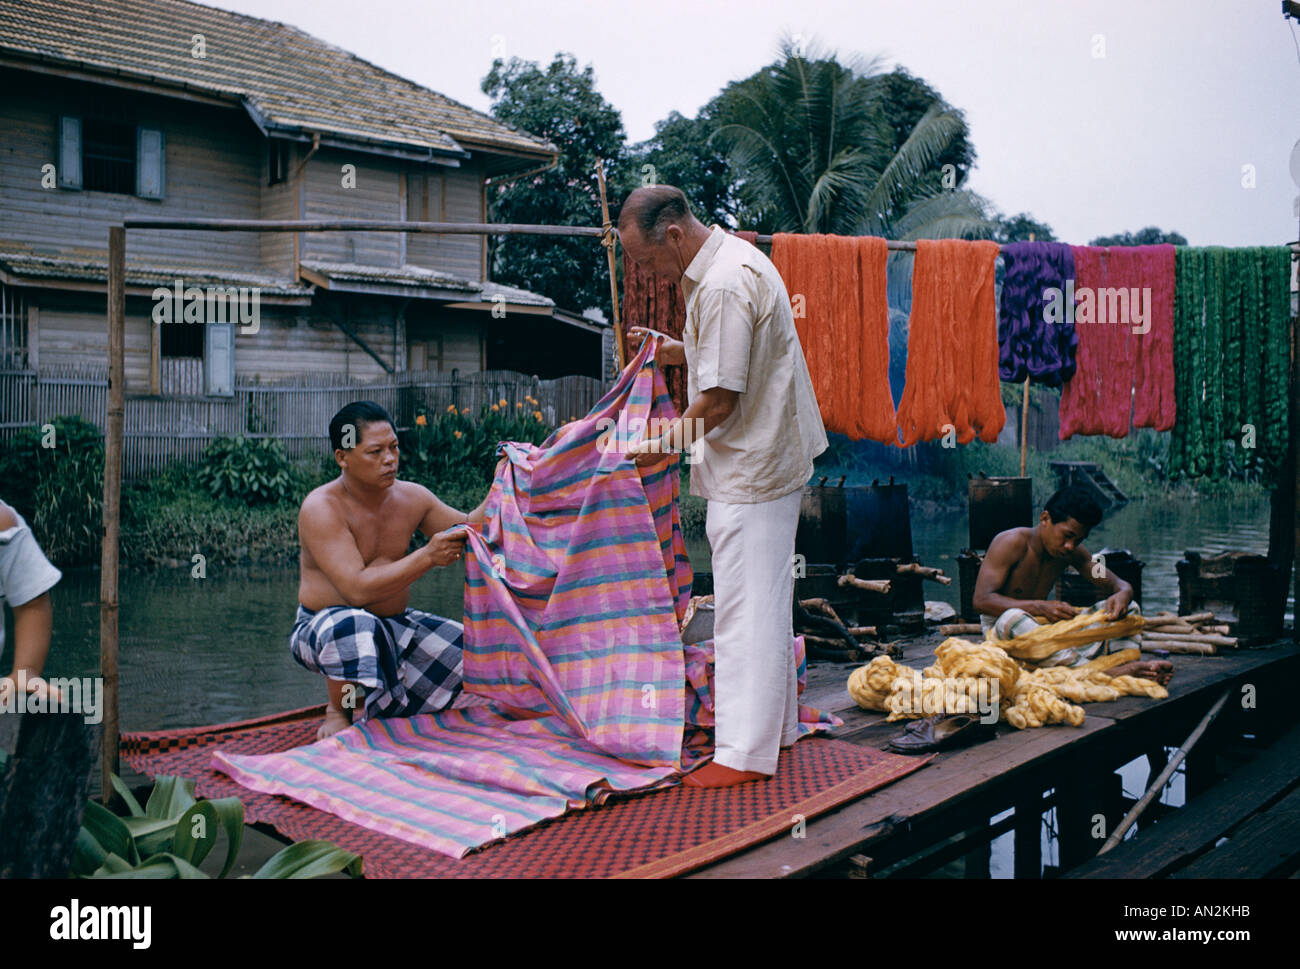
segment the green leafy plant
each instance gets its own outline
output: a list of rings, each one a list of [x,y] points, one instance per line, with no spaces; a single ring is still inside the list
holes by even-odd
[[[94,424],[76,415],[57,417],[50,423],[22,428],[0,451],[0,497],[17,509],[30,526],[46,555],[58,565],[77,564],[97,560],[102,512],[104,452],[102,434]]]
[[[117,775],[111,775],[111,782],[130,813],[122,818],[95,801],[87,802],[74,852],[71,875],[84,878],[161,878],[200,879],[210,877],[198,867],[216,846],[220,832],[226,834],[226,855],[218,878],[225,878],[235,866],[242,843],[244,812],[239,798],[195,800],[193,781],[171,776],[159,776],[144,808]],[[272,857],[251,878],[310,878],[345,871],[356,877],[362,874],[362,858],[323,841],[304,841],[288,846]]]
[[[272,504],[291,496],[293,483],[291,466],[279,441],[273,438],[251,439],[237,436],[233,438],[218,438],[207,446],[197,472],[198,482],[214,497],[231,499],[251,505]]]
[[[543,419],[536,400],[527,396],[513,407],[503,400],[482,406],[476,419],[471,417],[467,408],[458,410],[452,406],[431,417],[423,414],[417,417],[415,426],[404,434],[402,442],[402,476],[422,483],[434,490],[481,491],[492,483],[498,461],[497,446],[502,441],[542,443],[553,430]]]

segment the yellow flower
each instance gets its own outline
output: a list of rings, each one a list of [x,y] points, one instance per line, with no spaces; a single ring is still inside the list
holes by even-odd
[[[466,407],[461,410],[461,414],[464,415],[469,415],[470,411],[470,408]]]
[[[448,412],[453,414],[457,412],[457,408],[454,404],[448,405]]]
[[[425,415],[421,414],[417,416],[415,423],[419,426],[427,426],[427,420]]]
[[[516,408],[519,409],[523,407],[523,403],[521,402],[517,402],[516,404]]]
[[[495,411],[499,411],[500,408],[498,404],[494,404],[491,406],[491,410],[495,412]]]
[[[503,398],[498,401],[500,407],[505,407],[509,405],[506,399]]]
[[[542,413],[538,410],[532,412],[534,417],[538,422],[542,421]]]
[[[463,435],[460,430],[456,430],[453,432],[455,438],[460,439]]]

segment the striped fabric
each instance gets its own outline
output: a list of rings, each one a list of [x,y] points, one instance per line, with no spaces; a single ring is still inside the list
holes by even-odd
[[[601,803],[609,794],[668,785],[712,755],[711,642],[683,648],[678,625],[685,612],[692,575],[678,518],[678,459],[642,470],[604,443],[630,441],[641,435],[642,421],[673,416],[670,402],[648,340],[615,385],[586,417],[559,428],[542,446],[503,443],[484,531],[468,530],[464,686],[480,703],[408,718],[371,719],[309,746],[266,756],[213,755],[213,765],[250,789],[289,796],[353,822],[454,857],[563,812]],[[804,733],[839,722],[814,711],[802,710]]]

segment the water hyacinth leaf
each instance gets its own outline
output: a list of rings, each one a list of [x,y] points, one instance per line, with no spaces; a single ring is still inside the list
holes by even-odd
[[[82,826],[88,834],[107,854],[129,859],[136,858],[134,843],[131,833],[123,821],[106,808],[94,801],[88,801],[83,813]]]
[[[117,774],[110,774],[110,780],[114,789],[126,804],[132,817],[143,817],[146,813],[123,780]]]
[[[308,840],[288,846],[269,859],[252,877],[258,879],[287,879],[314,878],[346,870],[356,878],[362,874],[362,857],[345,851],[328,842],[317,840]]]
[[[225,830],[227,837],[227,855],[219,877],[224,878],[234,866],[242,843],[243,823],[243,804],[237,797],[200,801],[187,810],[177,821],[172,841],[172,853],[177,857],[196,866],[201,864],[215,846],[220,830]]]
[[[148,817],[174,819],[196,802],[194,795],[194,782],[174,776],[158,776],[155,781],[155,786],[146,805],[145,812]]]
[[[73,877],[84,877],[90,875],[106,863],[108,853],[83,825],[79,830],[74,847],[74,851],[69,873]]]

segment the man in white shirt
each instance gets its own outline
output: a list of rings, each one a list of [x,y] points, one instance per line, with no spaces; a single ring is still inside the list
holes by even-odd
[[[708,500],[706,528],[711,547],[715,605],[715,754],[713,762],[687,776],[687,784],[721,787],[772,776],[780,750],[797,738],[797,682],[793,651],[794,542],[802,491],[813,470],[813,459],[828,447],[825,432],[794,323],[789,296],[777,269],[757,248],[714,225],[707,228],[692,215],[682,191],[670,186],[647,186],[630,193],[619,214],[619,237],[627,253],[642,269],[679,279],[685,296],[686,318],[682,340],[664,339],[659,351],[659,364],[687,364],[689,405],[677,424],[626,451],[641,466],[651,466],[683,439],[691,444],[691,492]],[[651,331],[635,326],[628,336],[637,343]]]
[[[15,699],[8,695],[21,684],[27,692],[35,694],[45,693],[48,687],[40,677],[47,659],[52,630],[52,610],[49,591],[61,578],[61,572],[48,561],[22,517],[11,507],[0,500],[0,609],[7,604],[14,613],[14,635],[12,673],[0,678],[0,701],[7,703]],[[0,658],[4,655],[5,638],[3,622],[0,620]]]

